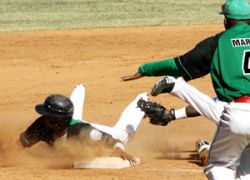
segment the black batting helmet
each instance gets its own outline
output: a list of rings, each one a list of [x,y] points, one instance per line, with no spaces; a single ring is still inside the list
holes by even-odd
[[[74,109],[72,101],[67,97],[63,95],[58,94],[55,94],[48,96],[45,100],[43,104],[40,104],[36,105],[35,110],[40,114],[45,116],[56,117],[72,117]]]

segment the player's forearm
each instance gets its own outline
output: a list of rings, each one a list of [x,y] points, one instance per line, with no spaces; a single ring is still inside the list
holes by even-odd
[[[173,58],[171,58],[169,59],[164,60],[148,63],[143,64],[139,66],[138,72],[143,76],[159,76],[170,75],[176,77],[182,76],[181,75],[181,71],[180,73],[177,67]]]
[[[32,138],[26,133],[28,132],[24,132],[20,134],[19,140],[22,145],[24,148],[28,148],[32,146],[33,145],[38,142],[38,140],[34,138]]]
[[[201,115],[198,111],[194,110],[196,109],[191,106],[187,106],[185,109],[186,111],[187,117],[196,117]]]
[[[105,146],[105,147],[110,148],[114,148],[116,147],[122,149],[124,148],[124,146],[119,140],[115,139],[110,135],[105,133],[103,133],[101,139]]]
[[[174,112],[175,119],[182,119],[190,117],[195,117],[200,116],[200,113],[197,111],[191,106],[187,106],[179,109],[175,109]]]

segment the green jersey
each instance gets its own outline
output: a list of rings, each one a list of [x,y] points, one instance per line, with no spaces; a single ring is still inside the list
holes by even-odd
[[[144,64],[141,65],[138,70],[141,75],[146,76],[156,76],[171,75],[177,77],[179,76],[179,73],[176,64],[174,62],[174,58],[169,58],[171,59],[162,60],[155,62],[148,63]]]
[[[210,71],[215,91],[219,99],[223,101],[230,102],[239,97],[243,96],[250,95],[250,34],[250,26],[245,23],[240,23],[225,31],[219,39],[217,48],[214,54],[212,62]]]
[[[177,77],[182,75],[186,81],[198,78],[210,73],[212,78],[214,88],[218,98],[222,101],[230,102],[239,97],[244,96],[250,96],[250,25],[243,23],[239,23],[227,30],[203,40],[199,43],[191,50],[183,55],[165,60],[161,61],[143,64],[139,68],[139,72],[144,76],[156,76],[169,75]]]
[[[177,57],[159,61],[149,63],[141,64],[138,70],[141,75],[146,76],[161,76],[168,75],[172,76],[177,77],[181,76],[187,81],[201,77],[210,73],[210,69],[215,50],[217,49],[217,43],[219,38],[223,32],[207,38],[198,43],[195,47],[186,53]]]

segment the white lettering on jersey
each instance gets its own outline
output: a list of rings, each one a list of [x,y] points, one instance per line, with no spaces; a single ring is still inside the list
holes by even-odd
[[[248,58],[248,69],[250,69],[250,62],[249,64],[250,58]]]

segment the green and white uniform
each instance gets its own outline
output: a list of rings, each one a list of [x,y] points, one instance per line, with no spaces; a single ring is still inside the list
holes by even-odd
[[[250,117],[250,103],[235,103],[234,100],[241,97],[250,95],[250,55],[250,26],[245,23],[241,23],[234,26],[226,31],[204,40],[195,46],[192,50],[181,56],[156,62],[143,64],[139,68],[139,72],[145,76],[159,76],[168,75],[176,77],[182,76],[187,81],[201,77],[211,72],[213,85],[219,100],[225,103],[225,109],[212,111],[212,106],[204,96],[189,88],[184,88],[184,84],[178,91],[186,91],[182,97],[200,112],[207,117],[218,117],[218,112],[222,113],[214,139],[211,148],[208,167],[204,170],[209,179],[231,179],[234,175],[235,170],[238,165],[237,173],[237,177],[241,179],[250,179],[250,152],[246,147],[250,145]],[[240,160],[241,155],[244,150],[244,159]],[[210,106],[211,111],[208,111]],[[241,163],[239,167],[239,162]]]
[[[234,176],[234,171],[239,164],[243,152],[250,144],[250,102],[244,102],[236,103],[237,99],[243,96],[250,96],[250,63],[249,65],[250,57],[250,26],[245,23],[240,23],[227,30],[219,39],[218,46],[215,52],[211,66],[211,75],[215,91],[219,99],[227,103],[224,108],[221,118],[221,124],[219,125],[211,147],[208,167],[205,169],[207,176],[211,179],[222,177],[228,179]],[[250,156],[249,152],[244,160],[247,163],[244,171],[241,170],[237,171],[237,176],[242,179],[250,179]],[[227,172],[222,174],[221,172]]]
[[[228,102],[230,102],[242,96],[246,96],[250,95],[250,34],[250,29],[248,24],[244,23],[241,23],[234,26],[227,31],[220,37],[218,45],[214,55],[211,67],[211,75],[213,82],[214,88],[219,99]]]

